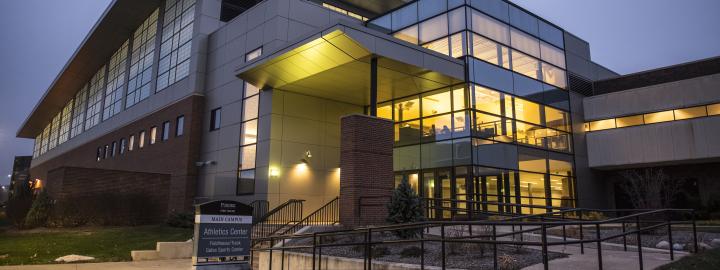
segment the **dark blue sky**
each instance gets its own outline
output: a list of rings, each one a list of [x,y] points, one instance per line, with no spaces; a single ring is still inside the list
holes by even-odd
[[[595,61],[622,74],[630,73],[700,59],[720,55],[720,1],[716,0],[513,0],[518,4],[590,42],[592,57]],[[7,175],[11,172],[13,155],[31,155],[33,141],[14,138],[17,130],[52,81],[107,6],[110,0],[67,0],[59,1],[37,0],[0,0],[0,7],[0,89],[0,185],[9,182]]]

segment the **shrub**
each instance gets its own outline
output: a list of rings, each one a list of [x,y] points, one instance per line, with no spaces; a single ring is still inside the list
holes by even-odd
[[[175,212],[171,214],[170,214],[166,221],[166,224],[172,227],[185,228],[193,228],[194,226],[194,214],[191,212]]]
[[[519,261],[510,255],[501,255],[496,259],[498,260],[499,268],[503,270],[515,270],[520,269]]]
[[[6,212],[7,216],[11,223],[18,227],[22,227],[25,218],[32,204],[32,191],[28,182],[26,181],[20,181],[15,184],[8,200],[6,208]]]
[[[36,197],[24,221],[23,228],[32,228],[45,226],[51,211],[52,205],[52,201],[48,194],[47,190],[42,190]]]
[[[421,200],[415,191],[411,187],[407,178],[403,178],[402,182],[394,191],[390,202],[388,205],[388,216],[385,221],[394,224],[399,224],[425,221],[422,207]],[[407,239],[414,237],[421,233],[421,229],[403,229],[393,231],[398,237]]]
[[[50,218],[50,226],[70,227],[86,225],[97,225],[102,226],[117,225],[130,226],[154,223],[162,223],[164,220],[161,211],[164,207],[147,195],[143,194],[138,194],[131,193],[127,194],[104,194],[82,195],[67,197],[57,201]]]

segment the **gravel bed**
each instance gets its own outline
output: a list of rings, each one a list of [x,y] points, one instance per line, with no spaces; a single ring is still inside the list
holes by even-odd
[[[655,248],[660,241],[668,241],[667,229],[663,228],[655,233],[642,233],[641,238],[643,247],[648,247]],[[678,243],[684,245],[684,251],[690,251],[693,247],[693,236],[692,231],[673,229],[672,234],[673,244]],[[709,245],[713,239],[720,239],[720,233],[710,232],[703,232],[697,231],[697,237],[698,243],[704,243]],[[601,238],[622,234],[622,228],[601,228],[600,232]],[[583,230],[584,239],[596,239],[596,233],[594,228],[585,227]],[[575,238],[579,238],[579,230],[576,228],[566,228],[566,233],[567,237]],[[626,237],[627,245],[637,245],[637,241],[635,233]],[[550,229],[547,233],[557,236],[562,236],[562,229]],[[605,242],[621,244],[623,243],[623,237],[616,237]],[[627,228],[628,231],[635,229],[633,228]]]
[[[445,246],[446,256],[446,267],[464,269],[493,269],[493,245],[470,243],[452,243],[448,242]],[[413,264],[420,264],[420,243],[395,243],[393,244],[379,244],[373,246],[372,256],[374,261],[380,261]],[[542,263],[542,255],[540,250],[518,246],[498,245],[497,255],[498,259],[498,265],[500,269],[520,269],[527,266]],[[364,245],[344,246],[326,247],[322,249],[322,255],[364,259]],[[442,244],[438,242],[425,242],[424,249],[425,249],[424,258],[425,265],[441,267],[442,258]],[[361,234],[354,236],[341,236],[323,237],[322,244],[331,244],[363,243],[364,238]],[[383,241],[400,240],[393,234],[387,233],[383,234],[373,233],[373,242],[383,240]],[[290,241],[284,246],[300,246],[312,244],[312,237]],[[562,253],[550,252],[548,255],[550,260],[568,256]],[[312,253],[312,249],[296,249],[295,252]],[[426,239],[431,238],[439,239],[438,237],[426,235]]]

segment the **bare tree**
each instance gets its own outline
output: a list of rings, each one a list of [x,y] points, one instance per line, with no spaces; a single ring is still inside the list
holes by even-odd
[[[649,209],[668,208],[674,199],[681,191],[683,181],[671,178],[660,168],[647,168],[645,169],[634,169],[622,171],[619,173],[625,180],[620,186],[629,197],[629,199],[635,208],[642,209]]]

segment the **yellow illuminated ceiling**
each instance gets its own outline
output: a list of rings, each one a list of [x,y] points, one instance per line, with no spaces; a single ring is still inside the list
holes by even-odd
[[[309,41],[276,55],[269,55],[266,60],[239,72],[238,77],[262,88],[274,88],[327,98],[357,105],[369,105],[370,61],[372,57],[378,57],[378,100],[382,101],[418,93],[451,85],[463,81],[444,74],[401,62],[389,56],[375,53],[362,44],[339,28],[326,34],[317,36]]]

